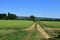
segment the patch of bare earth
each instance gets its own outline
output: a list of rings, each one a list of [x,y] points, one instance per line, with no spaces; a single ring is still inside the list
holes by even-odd
[[[27,31],[32,30],[33,30],[35,26],[35,22],[33,25],[28,28],[22,30],[29,30]]]
[[[47,30],[60,30],[60,28],[47,28]]]

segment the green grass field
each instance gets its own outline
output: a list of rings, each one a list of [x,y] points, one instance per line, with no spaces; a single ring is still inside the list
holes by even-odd
[[[19,20],[0,20],[0,40],[46,40],[43,38],[43,34],[42,36],[41,33],[35,29],[33,27],[33,30],[21,30],[19,29],[23,29],[33,26],[31,25],[35,23],[32,21]],[[60,22],[56,22],[46,21],[41,21],[41,22],[40,26],[42,24],[49,28],[59,28],[60,26]],[[55,37],[55,36],[54,32],[50,31],[46,31],[51,37]],[[39,23],[40,23],[40,22],[39,21]],[[58,31],[57,30],[57,32],[58,32]],[[60,31],[59,30],[59,32],[60,32]]]
[[[47,27],[52,28],[60,28],[60,22],[50,21],[41,21],[41,23]]]
[[[0,28],[5,28],[3,29],[8,28],[25,28],[30,26],[35,22],[30,21],[26,21],[18,20],[0,20]]]
[[[30,21],[20,20],[0,20],[0,40],[26,40],[23,38],[27,36],[26,35],[30,32],[26,31],[19,30],[22,28],[26,28],[31,26],[34,22]],[[18,30],[14,28],[20,28]]]
[[[9,33],[16,32],[16,30],[0,30],[0,34],[5,34]]]
[[[33,25],[31,24],[34,24],[34,22],[30,21],[18,20],[0,20],[0,40],[42,40],[43,38],[43,36],[39,33],[41,32],[39,32],[33,28],[33,30],[28,30],[30,31],[26,30],[19,30],[23,28],[24,29],[29,27]],[[19,28],[20,29],[15,29],[15,28]],[[1,30],[1,28],[2,28],[2,29]]]
[[[19,29],[26,28],[30,27],[34,22],[30,21],[20,20],[0,20],[0,40],[26,40],[23,38],[27,36],[26,35],[30,32],[26,31],[19,30]],[[18,30],[14,28],[19,28]]]

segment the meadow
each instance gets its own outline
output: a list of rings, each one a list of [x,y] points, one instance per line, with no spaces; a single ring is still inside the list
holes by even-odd
[[[0,20],[0,40],[45,40],[45,38],[43,37],[43,35],[37,30],[37,25],[35,24],[35,27],[32,30],[22,30],[22,29],[27,29],[27,28],[30,28],[35,22],[32,21],[26,21],[26,20]],[[59,28],[60,26],[59,24],[60,24],[60,22],[54,22],[54,21],[52,22],[52,21],[39,21],[38,24],[42,26],[43,29],[45,30],[45,31],[47,34],[50,35],[51,37],[55,37],[56,34],[55,32],[56,31],[57,33],[60,32],[60,30],[57,30],[57,31],[56,30],[54,31],[54,30],[49,31],[49,30],[46,30],[43,27],[46,27],[46,28]],[[42,26],[42,25],[44,25],[44,26]],[[41,24],[43,24],[41,25]]]
[[[30,32],[26,31],[23,31],[19,29],[24,29],[29,27],[33,25],[31,24],[34,24],[34,22],[32,21],[18,20],[0,20],[0,40],[26,40],[23,38],[27,36],[26,35]]]
[[[0,29],[3,28],[1,29],[5,28],[3,29],[8,28],[6,29],[13,28],[13,29],[16,28],[26,28],[32,25],[34,22],[30,21],[24,21],[26,20],[22,21],[24,20],[0,20]]]
[[[49,28],[60,28],[60,22],[56,21],[41,21],[41,23],[45,26]]]

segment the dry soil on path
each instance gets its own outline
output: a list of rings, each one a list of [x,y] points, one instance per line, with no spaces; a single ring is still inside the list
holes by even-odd
[[[60,30],[60,28],[47,28],[47,30]]]
[[[49,39],[50,37],[45,31],[38,23],[37,25],[37,30],[42,34],[44,38]]]
[[[35,28],[35,24],[37,23],[34,23],[33,25],[25,29],[22,30],[29,30],[27,31],[32,30]]]
[[[27,31],[31,31],[36,30],[40,33],[36,34],[38,35],[36,36],[35,37],[40,40],[41,39],[39,39],[41,34],[43,39],[44,38],[48,40],[50,37],[45,31],[39,24],[34,23],[31,27],[24,29],[23,30]],[[31,35],[29,33],[26,37],[26,40],[30,39],[31,37]],[[37,25],[37,26],[36,27],[36,25]]]

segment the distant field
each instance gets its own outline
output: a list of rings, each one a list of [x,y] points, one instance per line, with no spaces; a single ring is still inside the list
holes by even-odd
[[[25,28],[30,26],[35,22],[30,21],[26,21],[20,20],[0,20],[0,28]]]
[[[60,22],[50,21],[41,21],[41,23],[47,27],[54,28],[60,28]]]

